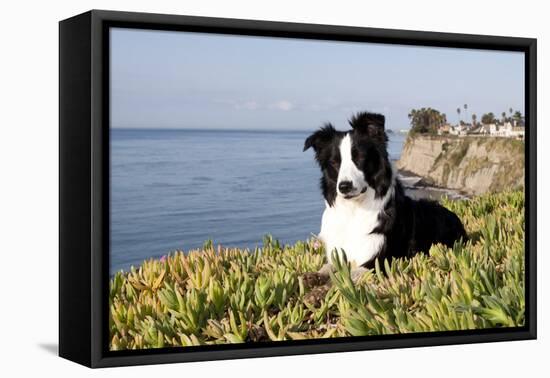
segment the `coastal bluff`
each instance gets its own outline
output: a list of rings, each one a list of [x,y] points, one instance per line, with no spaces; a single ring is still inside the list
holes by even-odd
[[[427,185],[457,190],[470,195],[476,195],[488,192],[498,192],[508,189],[516,189],[524,187],[525,170],[524,141],[508,138],[469,136],[465,137],[420,135],[409,135],[404,145],[401,157],[396,164],[398,170],[406,172],[422,177],[421,181]]]

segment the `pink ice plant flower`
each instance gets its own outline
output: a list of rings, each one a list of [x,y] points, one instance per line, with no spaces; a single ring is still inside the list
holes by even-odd
[[[319,239],[315,238],[312,243],[313,248],[315,249],[319,249],[322,245],[321,241]]]

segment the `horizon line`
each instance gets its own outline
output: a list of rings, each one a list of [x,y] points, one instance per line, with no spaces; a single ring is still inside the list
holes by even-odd
[[[316,127],[311,129],[291,129],[283,128],[279,129],[269,128],[214,128],[207,127],[205,128],[191,127],[115,127],[109,126],[109,130],[148,130],[171,131],[239,131],[262,132],[310,132],[318,129],[320,127]],[[398,129],[392,128],[386,128],[385,131],[396,131],[405,130],[402,128]],[[410,129],[410,124],[405,128]]]

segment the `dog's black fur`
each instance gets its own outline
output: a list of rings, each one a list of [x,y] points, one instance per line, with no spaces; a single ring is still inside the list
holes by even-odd
[[[327,124],[307,138],[304,145],[304,151],[311,147],[315,150],[316,159],[322,171],[321,188],[323,195],[329,206],[333,206],[337,195],[336,187],[340,162],[339,144],[346,133],[351,133],[352,142],[352,159],[357,168],[363,172],[366,182],[375,192],[375,198],[383,198],[392,187],[393,193],[378,216],[378,224],[371,232],[385,235],[385,242],[377,257],[381,259],[399,257],[409,257],[421,251],[427,252],[432,244],[441,243],[451,247],[458,240],[466,241],[467,236],[463,226],[457,215],[435,202],[427,200],[416,200],[407,196],[398,178],[392,179],[392,170],[387,151],[387,136],[384,129],[385,117],[379,114],[363,112],[356,115],[350,120],[351,130],[347,132],[337,131],[331,124]],[[373,267],[375,258],[362,264],[368,268]]]

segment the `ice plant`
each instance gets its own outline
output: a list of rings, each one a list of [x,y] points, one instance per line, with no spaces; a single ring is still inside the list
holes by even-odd
[[[218,247],[208,240],[200,250],[174,252],[161,258],[144,261],[141,266],[113,275],[110,284],[110,348],[116,350],[301,339],[522,326],[525,320],[524,239],[524,193],[517,191],[485,195],[462,201],[444,201],[444,205],[458,214],[465,224],[470,240],[450,248],[435,244],[429,252],[412,258],[377,262],[375,269],[367,272],[356,285],[351,279],[349,262],[334,255],[333,262],[337,269],[331,277],[332,286],[320,303],[312,304],[307,301],[308,290],[301,277],[304,273],[318,270],[326,261],[325,254],[318,240],[313,239],[290,246],[281,244],[270,236],[265,236],[263,246],[253,251]]]

